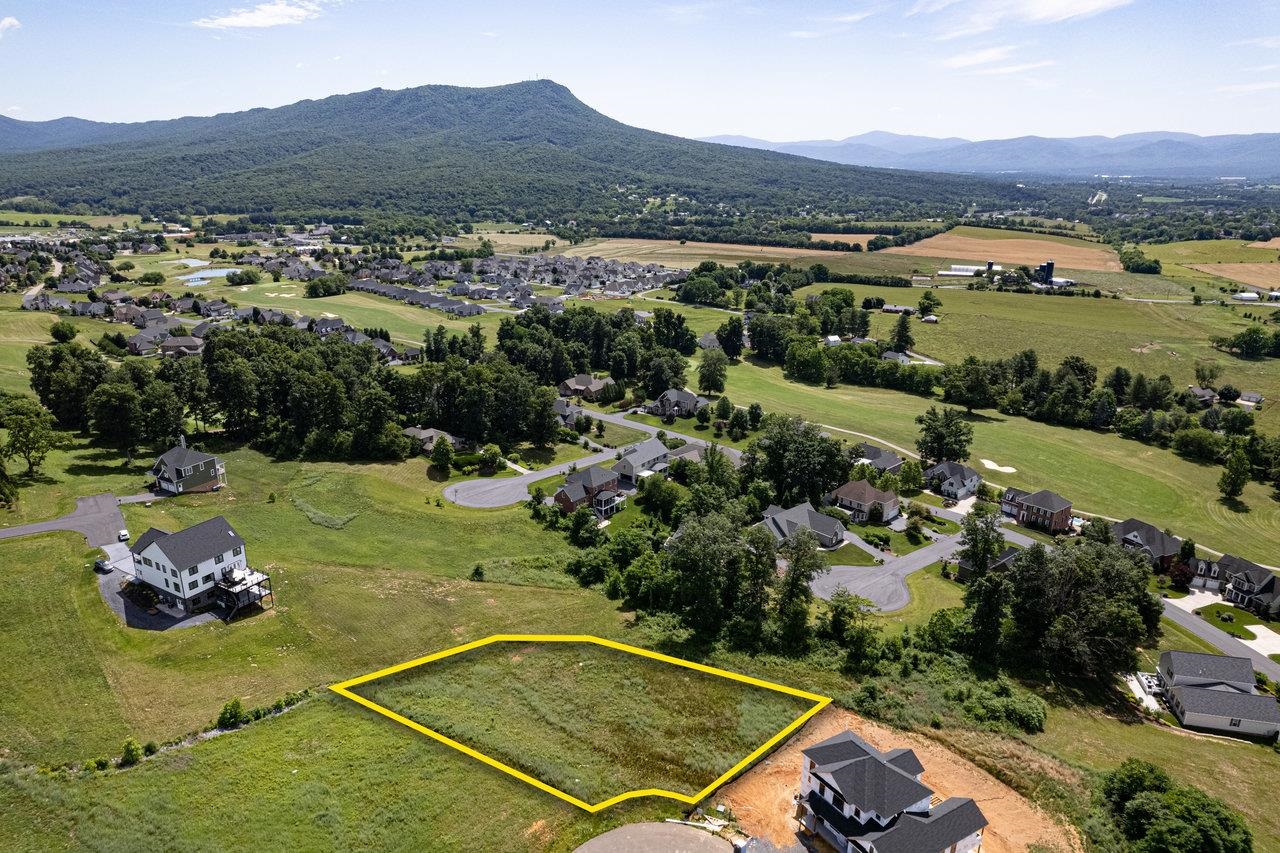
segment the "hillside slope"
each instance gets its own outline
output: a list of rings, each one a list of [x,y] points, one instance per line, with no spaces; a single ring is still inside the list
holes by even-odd
[[[805,208],[872,215],[920,215],[959,212],[969,203],[1005,205],[1028,202],[1035,196],[1010,184],[983,179],[862,169],[769,152],[709,144],[630,127],[600,114],[551,81],[536,81],[482,89],[430,86],[397,91],[373,90],[271,109],[134,124],[104,124],[67,119],[44,123],[0,122],[0,197],[37,196],[67,207],[78,203],[114,211],[381,211],[474,216],[608,216],[642,210],[647,197],[684,196],[677,209],[698,212],[795,212]]]

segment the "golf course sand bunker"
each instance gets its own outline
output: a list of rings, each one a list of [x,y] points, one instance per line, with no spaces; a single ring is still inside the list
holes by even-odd
[[[1002,473],[1016,473],[1017,469],[1010,466],[1002,466],[991,460],[983,458],[979,460],[986,469],[996,471]]]

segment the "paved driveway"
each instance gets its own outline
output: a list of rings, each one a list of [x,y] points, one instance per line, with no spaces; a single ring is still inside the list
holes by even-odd
[[[75,511],[53,520],[0,529],[0,540],[55,531],[71,531],[81,533],[91,546],[101,547],[118,541],[118,531],[126,527],[115,496],[109,493],[92,496],[77,498]]]
[[[959,546],[959,533],[936,540],[903,556],[888,558],[885,563],[875,566],[833,566],[829,572],[814,580],[811,587],[818,597],[829,599],[836,589],[842,587],[851,593],[870,599],[881,611],[888,612],[901,609],[909,603],[910,596],[904,579],[912,573],[952,555]]]
[[[1264,654],[1214,626],[1205,620],[1172,603],[1171,599],[1164,599],[1164,616],[1215,647],[1224,654],[1249,658],[1255,670],[1262,672],[1274,681],[1280,681],[1280,666]]]

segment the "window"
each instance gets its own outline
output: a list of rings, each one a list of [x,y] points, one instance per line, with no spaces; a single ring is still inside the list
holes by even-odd
[[[214,579],[214,574],[207,574],[201,578],[201,583],[212,583]]]
[[[1229,727],[1241,727],[1241,719],[1237,718],[1233,718],[1229,720]]]
[[[170,588],[169,587],[169,582],[167,578],[165,578],[163,582],[166,589]]]
[[[241,556],[243,549],[239,545],[233,549],[233,556]]]
[[[215,556],[215,564],[219,564],[223,563],[225,559],[225,555],[220,554]]]
[[[141,560],[143,564],[149,567],[153,565],[151,559],[144,557],[142,557]]]
[[[198,581],[194,580],[188,584],[188,590],[195,590],[198,585]]]
[[[171,567],[170,570],[171,575],[175,578],[179,577],[178,571],[174,568]]]
[[[187,572],[189,576],[195,576],[197,572],[197,566],[193,566],[188,568]]]

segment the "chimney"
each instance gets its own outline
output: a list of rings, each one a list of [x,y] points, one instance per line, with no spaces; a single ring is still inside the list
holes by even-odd
[[[179,443],[180,447],[185,449],[187,447],[186,443],[185,434],[180,434],[179,439]]]

